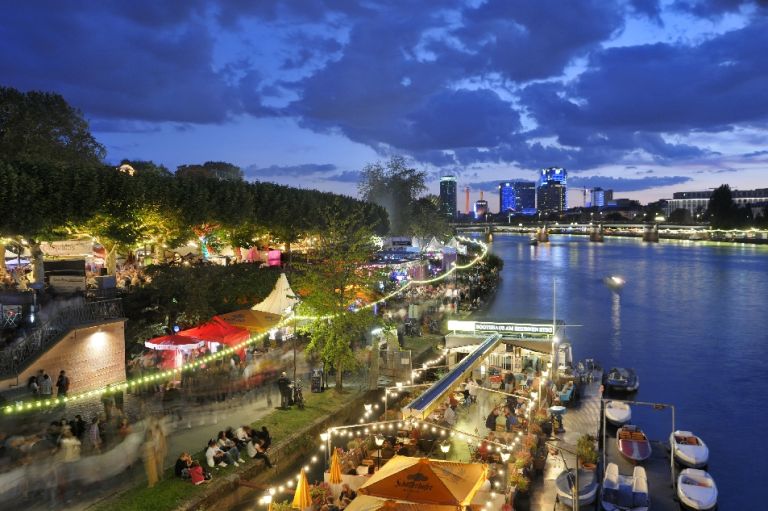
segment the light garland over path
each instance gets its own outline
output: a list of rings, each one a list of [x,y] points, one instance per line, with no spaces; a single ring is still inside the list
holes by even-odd
[[[265,333],[234,346],[221,349],[215,353],[198,359],[171,370],[163,371],[119,383],[69,396],[34,401],[20,402],[3,407],[3,412],[7,414],[44,410],[60,406],[70,402],[77,402],[106,393],[119,392],[134,389],[138,386],[155,382],[169,380],[179,375],[186,370],[194,371],[207,364],[225,357],[267,337],[269,333]],[[410,280],[402,287],[375,301],[361,307],[358,311],[372,308],[377,304],[387,301],[413,286],[433,284],[443,280],[460,270],[465,270],[474,266],[485,258],[488,253],[488,246],[481,241],[464,237],[457,237],[460,241],[477,245],[481,248],[481,252],[468,263],[463,265],[455,265],[448,271],[434,278],[423,280]],[[297,319],[313,320],[334,317],[332,316],[289,316],[277,323],[276,328],[284,327]]]

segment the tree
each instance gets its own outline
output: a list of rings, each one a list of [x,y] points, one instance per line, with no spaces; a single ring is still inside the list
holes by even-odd
[[[408,234],[411,226],[411,220],[412,206],[418,196],[427,189],[425,183],[427,173],[407,167],[403,157],[394,157],[383,165],[379,162],[364,167],[358,189],[363,200],[379,205],[389,213],[389,226],[392,234]]]
[[[59,94],[34,91],[24,93],[12,88],[0,87],[0,158],[12,162],[28,162],[42,164],[68,164],[76,167],[99,165],[106,153],[104,147],[96,141],[80,111],[72,107]]]
[[[714,190],[711,196],[708,204],[707,213],[711,226],[717,228],[730,228],[734,226],[736,222],[736,218],[737,214],[735,205],[732,198],[732,193],[729,185],[724,184]]]
[[[343,371],[354,367],[355,359],[352,345],[376,320],[369,312],[354,312],[349,308],[361,293],[370,293],[372,280],[363,265],[370,261],[375,249],[372,243],[372,233],[362,212],[346,215],[340,213],[340,207],[331,203],[320,214],[324,224],[324,234],[320,239],[316,261],[312,264],[300,265],[297,282],[304,305],[319,317],[310,326],[311,340],[307,348],[308,353],[318,353],[325,363],[334,367],[336,372],[335,381],[337,391],[343,388]]]
[[[181,165],[177,168],[176,175],[180,177],[185,176],[196,176],[212,178],[222,180],[241,181],[243,177],[243,173],[240,168],[232,164],[225,162],[218,162],[208,161],[203,164],[189,164]]]
[[[411,206],[411,221],[409,230],[409,234],[420,237],[425,237],[434,235],[441,236],[446,236],[451,233],[451,229],[448,224],[446,216],[441,213],[440,206],[439,197],[435,195],[428,195],[428,196],[416,199]]]
[[[675,224],[687,224],[692,222],[692,216],[689,210],[684,208],[677,208],[671,213],[668,219],[669,222]]]

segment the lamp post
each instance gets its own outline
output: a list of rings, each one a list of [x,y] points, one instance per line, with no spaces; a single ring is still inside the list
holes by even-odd
[[[380,470],[382,453],[381,448],[383,446],[384,440],[385,440],[383,436],[379,434],[374,437],[374,441],[377,447],[378,447],[377,466],[377,471],[379,468]]]
[[[451,446],[450,445],[450,441],[446,439],[440,445],[440,449],[444,455],[444,459],[447,460],[447,454],[449,451]]]
[[[326,462],[329,466],[330,460],[330,435],[328,431],[327,431],[320,434],[320,437],[326,449]]]

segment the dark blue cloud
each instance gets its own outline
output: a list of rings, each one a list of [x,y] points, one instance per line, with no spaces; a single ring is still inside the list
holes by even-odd
[[[505,0],[426,2],[403,0],[307,0],[302,2],[227,0],[191,0],[177,5],[141,0],[130,3],[108,0],[83,8],[80,3],[68,0],[19,3],[5,9],[0,24],[0,76],[5,86],[58,91],[93,120],[94,131],[142,132],[164,125],[189,130],[200,124],[224,123],[242,114],[258,117],[293,117],[303,128],[337,134],[372,147],[383,156],[400,153],[440,168],[462,168],[478,163],[515,163],[524,169],[557,165],[579,172],[603,165],[644,162],[667,165],[715,156],[714,149],[682,142],[682,136],[703,132],[763,130],[768,119],[768,25],[763,2],[678,0],[672,7],[657,0],[586,0],[563,5],[562,1],[512,2]],[[670,7],[680,17],[714,19],[733,12],[753,13],[743,28],[693,42],[609,47],[603,45],[622,31],[629,16],[659,24]],[[327,164],[256,168],[247,171],[267,176],[306,176],[352,183],[356,174]],[[574,61],[587,66],[585,71],[573,76]],[[258,37],[266,32],[276,36],[265,42]],[[759,151],[742,157],[764,156]]]

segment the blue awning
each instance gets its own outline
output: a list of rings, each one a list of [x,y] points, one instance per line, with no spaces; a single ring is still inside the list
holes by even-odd
[[[442,399],[468,376],[499,344],[502,340],[502,334],[494,333],[485,340],[471,353],[464,358],[450,371],[415,400],[403,409],[404,418],[415,417],[422,420],[426,418]]]

